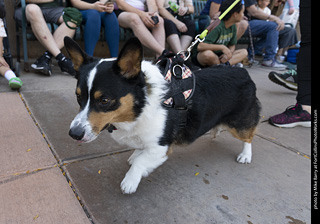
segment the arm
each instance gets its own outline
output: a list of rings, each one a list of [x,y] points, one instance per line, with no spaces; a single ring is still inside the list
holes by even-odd
[[[157,0],[157,5],[159,10],[159,14],[164,18],[171,20],[176,26],[180,32],[186,32],[188,30],[185,24],[180,21],[173,16],[165,7],[164,9],[164,4],[165,0]]]
[[[284,23],[281,19],[276,16],[273,15],[269,15],[259,10],[258,11],[254,4],[246,8],[246,9],[250,14],[252,16],[259,19],[263,20],[267,20],[275,22],[278,24],[278,30],[282,30],[284,27]]]
[[[218,19],[218,18],[220,14],[220,10],[219,12],[220,6],[222,4],[218,4],[214,2],[212,2],[210,6],[210,8],[209,15],[212,20]]]

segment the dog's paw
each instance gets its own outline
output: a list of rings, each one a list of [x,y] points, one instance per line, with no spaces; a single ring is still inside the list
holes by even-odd
[[[252,156],[250,155],[252,154],[244,153],[243,152],[239,154],[237,158],[237,161],[238,163],[247,164],[251,163]]]
[[[140,182],[141,178],[141,175],[140,177],[136,177],[131,175],[128,175],[128,172],[125,177],[121,183],[121,189],[123,194],[130,194],[135,193]]]

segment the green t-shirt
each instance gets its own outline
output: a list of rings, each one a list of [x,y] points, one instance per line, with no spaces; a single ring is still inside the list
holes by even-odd
[[[228,28],[225,27],[225,25],[224,21],[221,21],[219,25],[210,32],[209,33],[206,37],[204,41],[204,43],[213,44],[222,44],[226,46],[235,45],[236,45],[237,41],[236,34],[237,32],[235,24]],[[221,53],[221,51],[216,51],[217,54]],[[192,49],[197,49],[197,46],[196,46]],[[196,51],[192,53],[197,53],[197,51]]]

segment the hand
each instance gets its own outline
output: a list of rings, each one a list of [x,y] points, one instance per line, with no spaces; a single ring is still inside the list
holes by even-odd
[[[106,6],[106,8],[105,12],[110,13],[112,13],[114,9],[114,5],[111,1],[110,3],[108,3],[104,6]]]
[[[221,63],[225,63],[231,59],[232,57],[232,53],[230,49],[228,47],[224,46],[223,47],[222,51],[223,53],[219,58]]]
[[[94,3],[93,4],[93,9],[94,9],[100,12],[105,12],[107,10],[107,6],[103,3],[99,1],[98,1]]]
[[[144,12],[141,11],[141,13],[139,15],[141,19],[145,25],[145,26],[149,28],[153,28],[155,26],[154,22],[151,18],[151,16],[152,16],[156,13]]]
[[[281,19],[277,19],[276,23],[278,24],[277,30],[279,31],[284,29],[285,25],[285,24]]]
[[[184,16],[188,11],[188,7],[182,7],[180,6],[178,10],[178,15],[180,16]]]
[[[290,8],[288,12],[289,15],[292,15],[294,13],[295,9],[294,8]]]
[[[182,22],[180,21],[178,21],[176,25],[177,29],[182,33],[189,31],[188,30],[187,26]]]
[[[9,66],[3,57],[4,56],[0,56],[0,67],[4,66],[5,67],[9,67]]]

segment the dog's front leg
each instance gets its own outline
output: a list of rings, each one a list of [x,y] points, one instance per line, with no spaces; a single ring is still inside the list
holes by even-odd
[[[146,177],[147,176],[155,169],[164,163],[167,159],[167,154],[168,146],[155,146],[157,147],[148,148],[143,150],[140,154],[136,155],[135,159],[131,160],[132,164],[130,170],[126,173],[125,177],[121,183],[121,188],[123,193],[127,194],[131,194],[135,192],[140,182],[142,177]]]

